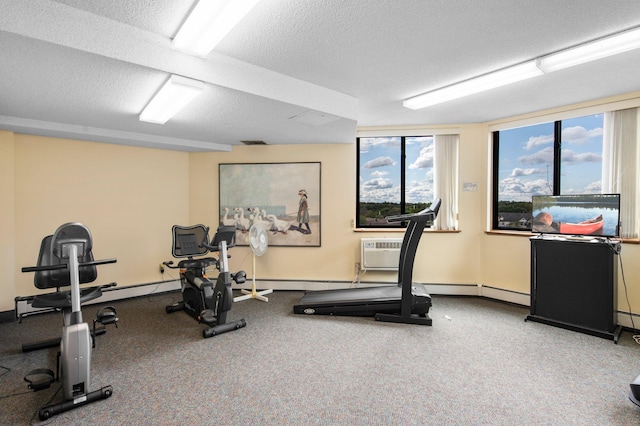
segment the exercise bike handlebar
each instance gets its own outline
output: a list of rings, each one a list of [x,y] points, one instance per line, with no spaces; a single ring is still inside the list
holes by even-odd
[[[174,263],[173,261],[166,261],[161,263],[171,269],[179,269],[179,266],[174,266],[173,267]]]
[[[23,272],[28,272],[47,271],[52,270],[67,269],[69,266],[68,262],[63,264],[52,265],[38,266],[24,267],[20,270]],[[117,259],[111,258],[112,259],[96,260],[87,262],[83,262],[78,264],[79,267],[88,266],[108,264],[117,262]]]
[[[203,243],[203,246],[210,250],[208,251],[215,252],[219,252],[221,249],[219,245],[216,246]],[[228,249],[234,247],[235,245],[235,243],[232,244],[228,244],[228,242],[226,248]]]

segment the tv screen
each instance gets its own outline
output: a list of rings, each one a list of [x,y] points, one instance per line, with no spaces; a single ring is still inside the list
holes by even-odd
[[[620,194],[584,194],[580,195],[538,196],[532,196],[532,231],[538,233],[548,233],[568,235],[590,235],[608,237],[618,237],[620,220]]]

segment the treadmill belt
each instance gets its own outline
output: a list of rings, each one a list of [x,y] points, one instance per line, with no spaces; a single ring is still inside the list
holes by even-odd
[[[401,296],[401,287],[395,286],[371,287],[332,290],[312,291],[307,292],[300,301],[300,304],[330,304],[351,303],[361,301],[373,302],[396,301],[400,302]]]

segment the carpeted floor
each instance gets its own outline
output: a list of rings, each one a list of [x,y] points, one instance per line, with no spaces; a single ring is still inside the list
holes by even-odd
[[[120,317],[119,326],[98,337],[93,355],[92,390],[111,383],[114,390],[113,397],[59,415],[44,423],[59,425],[197,425],[201,424],[244,425],[640,425],[640,409],[628,400],[629,383],[640,373],[640,348],[625,331],[619,343],[524,320],[529,308],[479,298],[433,296],[432,327],[377,322],[372,318],[293,315],[292,308],[303,292],[280,291],[270,295],[268,303],[252,300],[235,303],[228,319],[246,318],[248,325],[242,329],[208,339],[201,338],[202,327],[184,313],[165,314],[164,306],[178,300],[178,292],[113,303]],[[60,400],[59,383],[37,394],[28,390],[22,376],[35,367],[55,368],[55,349],[22,354],[20,343],[59,336],[62,322],[60,314],[46,314],[29,317],[21,323],[0,323],[0,425],[42,424],[36,417],[38,408],[51,400]],[[90,321],[100,305],[84,308],[85,321]]]

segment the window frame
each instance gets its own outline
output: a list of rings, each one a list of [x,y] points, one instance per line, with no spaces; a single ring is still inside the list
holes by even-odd
[[[409,223],[406,221],[392,223],[369,225],[360,223],[361,203],[360,199],[361,191],[361,184],[360,180],[361,172],[360,144],[362,139],[377,138],[377,137],[400,138],[400,211],[398,214],[407,214],[406,191],[406,160],[406,139],[415,138],[425,138],[436,136],[432,134],[424,135],[395,135],[359,136],[356,137],[356,179],[357,183],[356,188],[356,210],[355,227],[359,229],[405,229]],[[431,200],[425,202],[428,204],[432,202]]]
[[[562,154],[562,122],[576,118],[604,114],[604,112],[593,112],[552,120],[546,120],[542,119],[537,122],[529,123],[523,126],[514,125],[513,127],[506,127],[491,131],[492,165],[492,169],[491,173],[492,179],[491,185],[492,189],[491,210],[491,231],[505,231],[531,234],[531,228],[527,229],[512,227],[499,226],[499,175],[500,155],[499,151],[500,143],[500,132],[519,127],[523,127],[534,126],[540,124],[553,122],[554,139],[553,146],[553,152],[552,195],[561,195],[562,163],[561,152]]]

